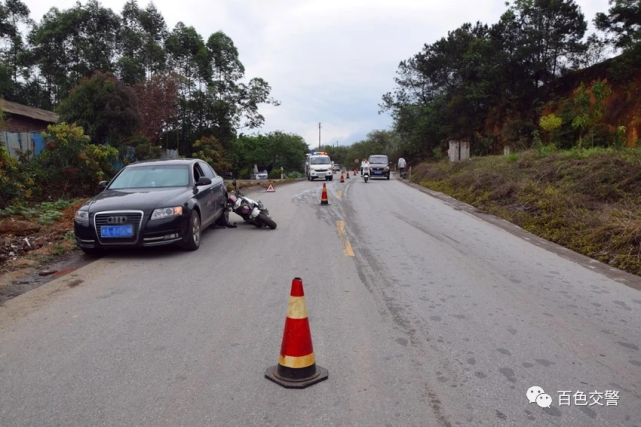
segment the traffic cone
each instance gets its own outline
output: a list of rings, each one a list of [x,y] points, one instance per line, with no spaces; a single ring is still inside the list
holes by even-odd
[[[268,368],[265,373],[266,378],[286,388],[303,388],[315,384],[328,378],[328,370],[316,365],[303,289],[302,278],[293,278],[279,360],[278,365]]]
[[[344,183],[344,178],[343,173],[341,173],[340,180],[341,183]]]
[[[346,179],[350,179],[349,171],[347,171],[346,174]]]
[[[324,182],[323,185],[321,199],[321,205],[328,205],[328,199],[327,194],[326,185]]]

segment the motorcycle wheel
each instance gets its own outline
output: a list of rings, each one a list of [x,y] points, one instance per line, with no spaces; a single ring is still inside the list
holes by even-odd
[[[368,181],[368,176],[364,176],[364,180],[366,184]]]
[[[277,225],[271,218],[266,215],[262,213],[260,213],[256,218],[257,221],[263,224],[271,229],[276,229]]]

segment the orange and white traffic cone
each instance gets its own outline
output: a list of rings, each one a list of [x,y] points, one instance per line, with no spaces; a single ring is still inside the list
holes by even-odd
[[[279,360],[278,365],[268,368],[265,373],[266,378],[286,388],[303,388],[315,384],[328,378],[328,370],[316,365],[303,289],[302,278],[293,278]]]
[[[346,174],[346,179],[350,179],[349,171],[347,171]]]
[[[340,180],[341,183],[344,183],[344,178],[343,173],[341,173]]]
[[[321,205],[328,205],[328,198],[327,194],[326,185],[324,182],[323,185],[321,197]]]

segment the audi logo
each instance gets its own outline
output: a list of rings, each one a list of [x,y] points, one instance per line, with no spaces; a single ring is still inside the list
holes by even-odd
[[[111,216],[107,218],[107,223],[112,224],[123,224],[127,222],[127,217],[123,216]]]

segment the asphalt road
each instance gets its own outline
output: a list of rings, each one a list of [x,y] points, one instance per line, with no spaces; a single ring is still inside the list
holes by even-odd
[[[396,179],[365,182],[354,176],[345,183],[327,182],[330,206],[320,206],[322,183],[306,181],[277,187],[275,193],[257,193],[278,223],[277,230],[260,230],[240,222],[238,228],[208,230],[197,253],[166,249],[111,254],[73,273],[7,302],[0,310],[0,426],[97,425],[344,426],[423,426],[484,425],[641,426],[641,292],[634,288],[639,282],[602,266],[591,266],[531,237],[454,202],[433,197]],[[317,364],[329,370],[329,379],[304,390],[284,389],[264,378],[265,369],[277,364],[292,278],[299,276],[303,281]],[[546,410],[527,400],[526,391],[532,386],[542,387],[552,400]],[[570,392],[570,405],[560,405],[561,391]],[[606,406],[605,390],[619,392]]]

